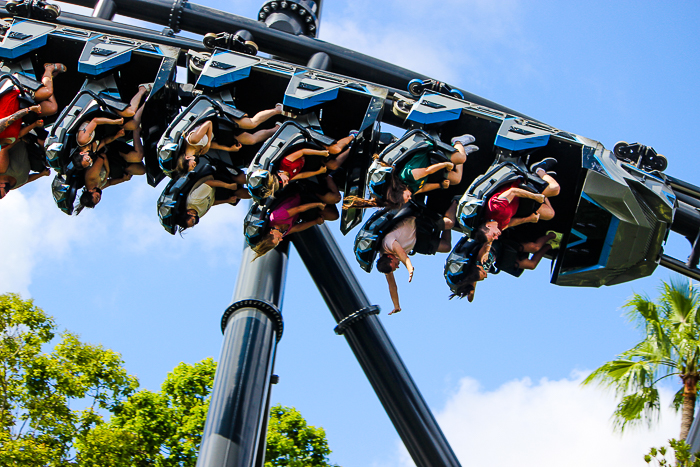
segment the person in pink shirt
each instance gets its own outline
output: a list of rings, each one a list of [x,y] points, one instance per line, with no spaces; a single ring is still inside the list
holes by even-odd
[[[256,255],[255,259],[259,258],[276,247],[281,242],[283,238],[291,234],[305,230],[315,225],[319,225],[327,221],[332,221],[339,218],[338,212],[334,205],[327,205],[322,202],[314,202],[302,204],[302,197],[298,194],[294,194],[284,201],[275,209],[271,213],[269,219],[270,230],[261,241],[252,248]],[[318,209],[319,211],[317,216],[310,218],[312,216],[303,216],[301,214],[314,209]],[[307,217],[308,220],[301,219]]]

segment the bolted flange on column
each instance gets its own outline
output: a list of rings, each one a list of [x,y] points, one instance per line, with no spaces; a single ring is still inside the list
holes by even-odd
[[[318,4],[311,0],[268,0],[261,8],[258,14],[258,20],[265,23],[268,27],[295,35],[305,35],[313,38],[317,37],[320,20],[318,16]]]

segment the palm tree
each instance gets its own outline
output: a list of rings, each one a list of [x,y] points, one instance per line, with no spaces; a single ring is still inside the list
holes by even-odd
[[[621,399],[613,416],[615,428],[623,432],[626,426],[638,424],[645,421],[650,425],[658,419],[660,406],[659,395],[656,385],[660,380],[675,375],[679,376],[684,386],[677,392],[672,405],[676,411],[682,408],[682,417],[680,438],[685,440],[693,420],[698,382],[700,378],[699,366],[700,360],[700,292],[694,284],[686,279],[662,283],[661,294],[656,303],[636,293],[624,306],[631,321],[636,322],[645,332],[645,338],[632,348],[619,355],[616,359],[605,364],[590,374],[581,384],[587,384],[596,381],[603,386],[613,388]]]

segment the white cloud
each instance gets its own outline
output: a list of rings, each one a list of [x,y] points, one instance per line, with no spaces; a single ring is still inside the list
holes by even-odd
[[[31,283],[32,271],[40,261],[52,261],[64,258],[69,251],[72,243],[80,241],[86,236],[87,222],[76,221],[58,210],[51,199],[50,190],[50,176],[34,182],[34,186],[12,191],[0,203],[0,226],[0,243],[2,247],[3,263],[6,267],[0,268],[0,292],[18,292],[25,296],[29,295],[28,288]]]
[[[652,446],[667,445],[668,438],[677,437],[680,429],[680,416],[667,409],[673,393],[666,388],[661,390],[663,412],[659,423],[651,430],[644,427],[628,430],[623,436],[613,432],[610,418],[616,405],[614,395],[596,387],[581,387],[580,383],[588,373],[574,372],[570,378],[559,380],[543,379],[534,384],[529,378],[511,381],[492,391],[486,391],[472,378],[462,378],[458,389],[450,398],[445,407],[436,417],[462,465],[487,465],[529,467],[565,466],[569,467],[610,466],[620,467],[644,465],[643,457]],[[414,465],[406,451],[401,445],[398,456],[402,466]]]

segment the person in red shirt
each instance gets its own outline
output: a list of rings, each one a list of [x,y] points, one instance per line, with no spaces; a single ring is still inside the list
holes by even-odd
[[[501,231],[525,223],[535,223],[541,220],[551,220],[554,216],[554,211],[548,199],[559,194],[561,187],[547,170],[556,165],[556,160],[552,158],[547,158],[539,162],[531,165],[530,170],[549,184],[542,194],[533,193],[517,187],[521,181],[516,181],[496,193],[488,200],[485,215],[486,221],[478,230],[487,235],[489,230],[491,235],[495,234],[497,238]],[[528,217],[520,218],[514,217],[518,209],[520,198],[532,199],[542,204],[539,209]]]
[[[347,158],[349,154],[349,145],[355,138],[358,132],[351,132],[351,134],[320,150],[309,148],[303,148],[286,155],[280,163],[278,171],[269,177],[266,189],[263,195],[266,197],[273,197],[276,191],[286,186],[289,182],[303,179],[323,174],[330,170],[336,170]],[[306,161],[305,156],[317,156],[328,158],[331,156],[337,156],[331,160],[323,162],[318,170],[312,171],[303,171]]]

